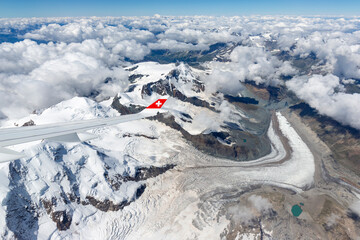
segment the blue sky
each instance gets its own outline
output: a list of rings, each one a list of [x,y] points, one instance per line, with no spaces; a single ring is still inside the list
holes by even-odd
[[[0,17],[35,17],[68,16],[138,16],[159,14],[164,15],[223,15],[227,16],[238,15],[266,14],[273,15],[343,15],[347,16],[360,15],[360,1],[352,0],[287,0],[274,0],[270,1],[260,0],[179,0],[155,0],[157,1],[146,0],[78,0],[0,0]]]

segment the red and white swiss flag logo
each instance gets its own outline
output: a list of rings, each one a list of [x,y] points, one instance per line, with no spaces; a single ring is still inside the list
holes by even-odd
[[[157,100],[153,103],[146,108],[148,109],[159,109],[163,106],[167,99],[159,99]]]

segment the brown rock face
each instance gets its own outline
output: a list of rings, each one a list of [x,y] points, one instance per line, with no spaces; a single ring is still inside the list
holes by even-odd
[[[133,105],[129,105],[131,106],[127,107],[121,104],[119,100],[120,98],[116,96],[114,98],[111,106],[115,109],[120,113],[123,115],[132,114],[137,113],[145,109],[144,107]]]
[[[115,204],[111,201],[107,199],[103,201],[100,201],[91,196],[87,196],[86,199],[89,201],[87,202],[82,202],[83,205],[88,205],[88,202],[93,206],[100,210],[105,212],[112,211],[117,211],[124,208],[124,207],[129,205],[131,203],[126,201],[119,203],[121,204]]]
[[[54,207],[56,207],[59,201],[65,204],[75,203],[83,205],[91,205],[103,212],[114,211],[118,211],[129,205],[132,202],[139,198],[144,192],[146,188],[146,183],[140,185],[136,191],[135,195],[130,199],[124,201],[118,204],[108,199],[103,200],[99,200],[92,196],[86,196],[86,200],[81,201],[79,194],[78,196],[76,189],[79,187],[76,185],[73,186],[73,192],[65,194],[62,194],[60,200],[54,197],[49,200],[47,199],[41,199],[42,204],[46,211],[46,212],[57,225],[58,230],[63,231],[69,229],[71,225],[72,221],[72,211],[54,211]],[[136,169],[134,176],[125,176],[118,174],[110,176],[107,170],[104,174],[105,178],[111,186],[114,191],[118,191],[122,183],[130,181],[136,181],[134,182],[144,181],[149,178],[155,177],[175,167],[175,165],[166,165],[162,167],[156,167],[152,166],[148,167],[140,167]]]
[[[264,153],[259,151],[260,148],[256,147],[261,144],[266,145],[261,141],[265,141],[265,138],[252,135],[239,129],[240,130],[232,130],[232,134],[236,136],[236,140],[226,132],[204,134],[192,135],[185,130],[178,124],[175,121],[173,116],[169,117],[165,117],[161,114],[156,115],[158,116],[152,118],[162,122],[168,126],[181,132],[184,138],[192,143],[192,145],[198,149],[207,153],[214,156],[243,161],[260,157]],[[220,142],[221,141],[227,142],[230,144],[225,144]],[[231,141],[232,138],[235,141]]]
[[[56,211],[51,214],[51,217],[54,222],[56,222],[58,230],[63,231],[69,229],[72,221],[72,216],[68,213],[65,211]]]
[[[360,131],[351,127],[342,125],[336,121],[328,117],[318,114],[316,110],[312,108],[307,104],[301,103],[291,107],[302,119],[313,131],[317,133],[318,137],[327,144],[327,145],[331,150],[336,161],[359,176],[360,176]]]
[[[35,124],[33,120],[29,120],[29,121],[25,123],[22,125],[23,127],[30,126],[34,126]]]
[[[56,223],[57,227],[58,230],[63,231],[69,229],[72,221],[72,214],[66,211],[53,211],[53,206],[56,206],[56,198],[52,198],[51,200],[42,199],[42,201],[41,201],[48,215],[50,215],[51,219]]]

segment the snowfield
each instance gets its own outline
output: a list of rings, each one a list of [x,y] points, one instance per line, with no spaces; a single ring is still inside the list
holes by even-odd
[[[145,119],[93,130],[98,138],[85,143],[62,144],[53,142],[41,141],[13,146],[12,150],[23,151],[29,157],[9,163],[5,163],[0,166],[0,196],[3,200],[0,209],[1,237],[10,239],[20,234],[28,234],[30,238],[48,239],[183,239],[206,239],[212,236],[221,234],[227,227],[229,220],[224,217],[217,217],[225,201],[217,196],[221,189],[241,189],[255,185],[264,184],[277,186],[299,192],[311,186],[315,170],[314,159],[309,149],[282,114],[277,111],[276,116],[281,134],[287,139],[291,149],[285,149],[274,128],[274,123],[270,124],[267,134],[271,142],[271,152],[264,157],[248,162],[238,162],[212,157],[197,150],[184,140],[180,132],[173,129],[160,122]],[[142,86],[153,83],[165,77],[172,69],[176,69],[178,74],[177,78],[169,78],[169,86],[173,86],[187,97],[191,96],[214,103],[215,112],[175,98],[169,98],[165,106],[176,122],[189,133],[196,134],[222,130],[222,123],[226,120],[241,124],[242,119],[248,119],[247,115],[225,101],[221,103],[215,98],[209,98],[202,92],[197,92],[193,90],[198,74],[189,67],[182,64],[175,66],[174,64],[162,65],[155,63],[142,63],[129,67],[134,75],[142,76],[131,83],[135,86],[133,91],[118,94],[119,102],[126,107],[132,104],[143,106],[162,97],[156,93],[146,97],[142,93]],[[119,113],[111,107],[112,99],[98,103],[86,98],[75,97],[25,118],[3,122],[1,127],[21,126],[31,119],[36,124],[41,124],[117,116]],[[156,177],[136,180],[139,168],[160,167],[171,164],[177,166]],[[68,227],[55,222],[70,218],[72,223]],[[193,121],[183,121],[184,113]]]
[[[358,218],[360,183],[356,162],[359,151],[360,108],[356,107],[360,101],[360,17],[242,16],[223,17],[207,16],[161,16],[145,17],[88,17],[0,19],[0,128],[22,128],[27,126],[105,118],[137,113],[159,99],[168,99],[158,116],[91,130],[98,138],[79,143],[63,143],[48,139],[12,146],[8,149],[23,153],[25,157],[6,163],[0,163],[0,239],[107,239],[144,240],[222,239],[308,239],[357,238],[360,234]],[[299,219],[291,213],[292,205],[301,203],[303,213]],[[302,115],[310,110],[319,114]]]
[[[92,130],[99,138],[88,143],[63,144],[44,141],[18,145],[11,148],[19,151],[23,150],[28,157],[14,162],[2,164],[0,173],[3,180],[0,184],[2,202],[0,223],[2,228],[1,234],[10,238],[13,236],[14,226],[23,231],[32,231],[36,235],[41,239],[50,237],[54,239],[66,237],[85,236],[91,222],[105,218],[103,212],[90,205],[79,204],[79,202],[86,202],[90,196],[98,201],[104,201],[108,200],[116,204],[120,204],[125,201],[130,202],[136,198],[137,190],[143,185],[145,181],[124,181],[118,188],[114,188],[107,177],[126,176],[134,176],[138,167],[147,167],[161,164],[161,159],[170,157],[170,151],[176,151],[173,141],[164,140],[163,128],[162,124],[147,120],[141,120],[110,127]],[[15,122],[20,126],[31,119],[37,124],[42,124],[54,122],[64,122],[101,117],[115,116],[119,114],[109,106],[111,102],[96,103],[90,99],[76,97],[46,110],[39,115],[34,114],[27,118],[21,119]],[[13,207],[18,208],[18,202],[13,200],[14,194],[21,196],[19,201],[32,202],[39,210],[36,221],[31,214],[25,216],[25,220],[22,224],[17,222],[18,216],[11,217],[12,212],[6,212],[10,200],[17,204]],[[72,223],[70,229],[66,231],[58,231],[56,225],[45,211],[43,201],[52,201],[56,198],[56,203],[52,207],[51,212],[67,211],[72,214]],[[74,193],[79,199],[73,202],[67,198]],[[13,124],[10,120],[3,126],[9,126]],[[155,138],[151,140],[145,137]],[[135,136],[141,135],[146,137]]]
[[[145,235],[147,239],[173,239],[206,239],[215,235],[219,236],[226,228],[228,223],[228,219],[220,219],[216,217],[222,207],[224,200],[216,197],[221,189],[230,189],[234,187],[239,189],[258,184],[268,184],[290,189],[298,192],[312,184],[315,168],[314,159],[309,149],[285,118],[278,111],[277,116],[282,133],[287,137],[292,148],[291,158],[283,163],[269,166],[258,166],[264,163],[280,161],[285,155],[285,151],[278,137],[274,134],[272,126],[268,133],[273,143],[273,152],[268,156],[250,163],[240,163],[209,157],[198,152],[194,148],[188,147],[175,157],[175,161],[178,165],[177,170],[166,173],[157,179],[150,180],[150,187],[141,198],[126,209],[113,221],[109,221],[107,228],[127,228],[132,229],[129,235],[107,235],[106,238],[113,239],[138,239]]]

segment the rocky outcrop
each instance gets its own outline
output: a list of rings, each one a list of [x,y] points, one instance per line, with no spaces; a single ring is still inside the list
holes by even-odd
[[[169,80],[158,80],[160,81],[149,83],[143,86],[141,92],[142,96],[150,96],[154,93],[156,93],[162,96],[163,96],[167,95],[178,99],[185,102],[188,102],[196,106],[203,107],[210,109],[214,111],[216,110],[207,102],[196,97],[189,97],[185,96],[182,92],[178,90],[174,84],[169,84]],[[203,88],[200,82],[199,85],[194,85],[197,86],[195,91],[202,91]]]
[[[132,202],[124,201],[119,204],[115,204],[111,201],[107,199],[103,200],[105,201],[100,201],[91,196],[87,196],[86,199],[88,201],[83,201],[82,204],[85,205],[91,204],[91,205],[100,210],[104,212],[113,211],[117,211],[124,208],[124,207],[129,205]]]
[[[59,230],[62,231],[69,229],[72,221],[72,215],[71,215],[65,211],[55,211],[57,212],[52,212],[51,217],[54,222],[56,222],[58,231]]]
[[[302,102],[297,104],[290,107],[290,109],[301,117],[302,121],[306,123],[318,136],[322,141],[324,141],[331,150],[334,158],[336,162],[342,165],[353,172],[360,177],[360,166],[359,162],[360,150],[360,131],[356,129],[349,126],[345,126],[331,118],[320,114],[316,110],[305,103]]]
[[[203,82],[197,77],[192,74],[190,67],[184,64],[179,64],[176,68],[172,70],[163,78],[155,82],[151,82],[144,85],[142,87],[141,93],[142,97],[151,96],[154,92],[162,96],[166,96],[165,95],[173,97],[185,102],[188,102],[196,106],[203,107],[210,109],[214,111],[216,110],[207,102],[199,98],[194,96],[190,97],[187,96],[177,87],[186,85],[195,93],[199,93],[205,91],[205,86]]]
[[[84,205],[91,205],[96,208],[103,212],[114,211],[118,211],[129,205],[132,202],[139,198],[144,192],[146,188],[146,184],[141,184],[137,189],[133,198],[124,201],[119,203],[115,203],[109,199],[101,200],[97,199],[93,196],[86,196],[85,201],[80,199],[78,186],[76,183],[72,185],[72,192],[65,194],[61,194],[60,200],[54,197],[50,199],[45,198],[41,200],[42,205],[50,217],[56,224],[58,230],[63,231],[69,229],[71,225],[72,221],[72,212],[68,210],[59,211],[55,211],[55,207],[60,203],[58,202],[64,203],[67,205],[73,203]],[[152,178],[164,173],[169,170],[175,167],[175,165],[164,165],[166,166],[158,167],[153,166],[147,167],[141,167],[137,168],[135,173],[133,176],[125,175],[125,176],[118,174],[110,175],[108,171],[105,172],[104,176],[106,180],[111,186],[114,191],[118,191],[122,183],[130,181],[136,181],[134,182],[144,181],[150,178]],[[34,215],[36,212],[34,210]]]
[[[149,136],[142,134],[133,134],[133,135],[129,133],[125,133],[127,134],[123,134],[123,137],[142,137],[153,140],[156,139],[157,139],[157,137]]]
[[[166,117],[162,114],[159,114],[151,119],[155,119],[180,132],[186,140],[190,141],[192,145],[199,150],[211,155],[240,161],[244,161],[260,157],[270,152],[270,147],[267,143],[266,137],[253,135],[236,128],[231,130],[230,133],[224,132],[213,132],[209,134],[205,134],[191,135],[176,122],[173,116]]]
[[[135,105],[130,104],[130,106],[125,106],[120,103],[120,97],[116,96],[115,96],[111,105],[111,107],[117,110],[122,115],[132,114],[137,113],[141,111],[146,108],[141,106]]]
[[[69,229],[72,221],[72,213],[69,212],[64,210],[65,211],[54,211],[54,209],[52,209],[56,206],[57,202],[57,199],[53,197],[51,200],[43,199],[41,201],[47,213],[56,224],[58,230],[63,231]]]
[[[144,76],[146,75],[138,74],[134,74],[129,76],[129,81],[132,83],[136,81],[138,79],[143,77]]]
[[[14,233],[15,238],[20,239],[36,239],[36,233],[39,228],[39,216],[38,207],[36,203],[32,201],[31,196],[28,191],[23,180],[28,170],[26,167],[21,164],[19,160],[15,160],[9,164],[9,188],[10,190],[5,199],[3,199],[3,204],[6,204],[7,208],[6,217],[6,224],[9,230]]]
[[[141,167],[137,168],[135,173],[133,176],[127,175],[122,175],[118,174],[110,175],[108,171],[107,170],[104,174],[105,179],[108,181],[111,186],[115,191],[119,190],[122,183],[132,181],[138,182],[140,181],[144,181],[150,178],[156,177],[175,167],[175,165],[169,164],[171,165],[166,165],[162,167],[157,167],[153,166],[147,167]]]
[[[28,120],[30,121],[26,122],[22,125],[23,127],[30,126],[35,126],[35,124],[33,120]]]

